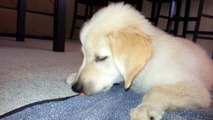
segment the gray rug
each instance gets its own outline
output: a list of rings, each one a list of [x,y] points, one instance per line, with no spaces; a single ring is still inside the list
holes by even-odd
[[[45,101],[38,103],[36,103],[26,106],[23,108],[9,113],[0,118],[2,120],[130,120],[129,115],[130,109],[135,107],[140,104],[142,97],[137,94],[131,91],[132,90],[126,91],[124,89],[123,84],[121,85],[114,85],[109,91],[93,96],[77,96],[70,98],[63,99],[57,100]],[[167,111],[164,115],[162,120],[213,120],[213,103],[212,106],[208,108],[204,109],[181,109],[174,111]]]
[[[38,41],[34,40],[21,43],[14,41],[9,40],[9,41],[0,39],[0,116],[10,111],[35,102],[51,99],[55,99],[74,95],[75,93],[72,92],[70,87],[65,81],[69,74],[73,72],[77,72],[82,60],[82,56],[80,52],[80,44],[75,42],[65,43],[68,48],[65,52],[54,52],[50,49],[45,46],[51,45],[52,41]],[[32,48],[26,48],[30,46]]]

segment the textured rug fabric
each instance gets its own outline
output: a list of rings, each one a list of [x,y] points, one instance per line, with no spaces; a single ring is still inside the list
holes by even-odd
[[[129,113],[130,109],[136,107],[141,101],[141,97],[135,93],[131,91],[125,91],[122,85],[116,85],[109,91],[105,93],[100,94],[93,96],[76,96],[68,99],[55,101],[50,101],[32,105],[28,106],[23,109],[19,111],[18,110],[9,114],[1,120],[129,120]],[[213,104],[211,108],[205,109],[184,109],[176,111],[170,112],[166,112],[164,116],[163,120],[213,120]]]
[[[80,50],[80,44],[75,42],[66,43],[67,48],[65,52],[53,52],[51,49],[52,41],[30,40],[26,40],[26,42],[18,42],[10,40],[0,40],[0,116],[10,111],[29,104],[40,101],[70,96],[74,95],[69,85],[65,81],[71,72],[77,72],[82,60],[82,56]],[[48,45],[50,47],[48,50]]]

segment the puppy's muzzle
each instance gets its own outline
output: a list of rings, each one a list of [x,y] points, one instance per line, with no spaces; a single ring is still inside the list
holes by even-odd
[[[83,85],[77,82],[77,84],[76,82],[73,86],[72,84],[72,89],[74,92],[81,93],[83,90]]]

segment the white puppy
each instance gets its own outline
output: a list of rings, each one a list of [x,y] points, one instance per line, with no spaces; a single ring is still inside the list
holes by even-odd
[[[124,81],[126,89],[130,88],[137,92],[145,95],[141,104],[131,110],[130,115],[132,120],[160,120],[165,110],[171,109],[193,107],[199,107],[203,108],[208,107],[211,103],[210,91],[213,83],[213,63],[207,56],[203,49],[188,40],[181,38],[172,36],[151,25],[140,13],[130,6],[120,3],[118,4],[112,4],[107,7],[100,10],[85,24],[81,31],[80,37],[82,45],[82,50],[84,57],[83,62],[76,79],[73,84],[72,89],[77,92],[82,92],[87,95],[92,95],[109,90],[113,84]]]

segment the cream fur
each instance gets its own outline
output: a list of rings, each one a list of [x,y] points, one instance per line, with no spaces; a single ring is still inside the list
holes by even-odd
[[[182,38],[172,36],[151,25],[142,15],[129,5],[125,5],[122,3],[117,4],[112,4],[107,7],[100,10],[85,24],[81,31],[80,37],[82,44],[82,51],[84,55],[84,60],[80,69],[75,83],[82,84],[84,87],[83,92],[90,95],[109,90],[114,83],[120,82],[126,79],[125,76],[128,67],[124,67],[127,63],[130,67],[132,62],[123,62],[122,60],[128,60],[129,53],[127,54],[129,48],[122,48],[128,50],[123,54],[121,49],[119,54],[122,54],[122,59],[117,59],[117,54],[113,53],[113,49],[117,49],[116,46],[112,48],[109,38],[110,34],[116,34],[117,37],[113,36],[114,41],[118,40],[122,40],[118,31],[125,31],[138,36],[143,35],[152,42],[151,50],[148,54],[152,54],[150,58],[148,57],[145,65],[142,66],[138,74],[133,77],[133,82],[130,88],[139,93],[145,94],[143,101],[139,106],[130,111],[130,116],[132,120],[148,120],[152,118],[156,120],[161,119],[165,110],[189,107],[208,107],[211,102],[211,97],[209,92],[212,88],[213,82],[213,63],[207,56],[204,50],[190,41]],[[99,62],[94,62],[95,56],[107,56],[106,60]],[[136,58],[139,53],[145,52],[138,47],[137,52],[130,53]],[[118,63],[122,63],[126,63],[119,66]],[[131,27],[136,29],[127,29]],[[140,62],[141,58],[137,60]],[[142,36],[141,40],[144,40]],[[98,52],[103,51],[105,52]]]

